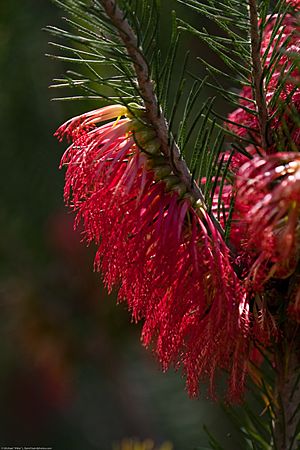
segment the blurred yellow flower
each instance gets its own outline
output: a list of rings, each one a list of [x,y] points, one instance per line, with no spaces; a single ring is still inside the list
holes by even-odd
[[[114,445],[113,450],[173,450],[173,446],[170,442],[166,442],[161,445],[162,446],[157,447],[151,439],[149,439],[142,441],[137,440],[133,439],[123,439],[121,443]]]

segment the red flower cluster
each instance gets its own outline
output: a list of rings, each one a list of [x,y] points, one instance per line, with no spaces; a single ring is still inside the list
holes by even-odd
[[[248,238],[245,244],[246,250],[251,254],[251,249],[255,249],[255,253],[258,255],[250,270],[249,277],[265,273],[265,279],[260,279],[261,283],[272,277],[283,278],[287,277],[295,270],[300,244],[297,228],[300,209],[300,155],[293,153],[278,153],[264,158],[256,157],[243,165],[239,172],[236,185],[237,189],[236,210],[240,211],[240,215],[247,223]]]
[[[290,133],[289,139],[294,142],[296,146],[300,146],[300,134],[299,127],[295,126],[292,116],[295,110],[300,112],[300,90],[295,88],[299,81],[299,73],[298,69],[293,67],[293,54],[300,54],[300,41],[299,39],[300,27],[295,17],[290,15],[286,15],[283,22],[279,16],[271,16],[268,21],[264,33],[261,48],[261,56],[264,63],[264,70],[267,75],[264,81],[265,85],[266,97],[269,115],[271,119],[269,126],[271,138],[269,152],[285,151],[286,139],[281,138],[284,135],[283,128],[288,128]],[[245,86],[242,90],[241,94],[240,107],[229,115],[229,128],[238,135],[244,137],[248,135],[261,147],[258,118],[255,112],[256,105],[254,100],[251,86]],[[275,25],[278,30],[276,36],[274,36],[274,29]],[[278,95],[278,87],[281,86],[280,95]]]
[[[286,0],[286,2],[292,6],[292,7],[296,9],[300,9],[300,0]]]
[[[267,105],[270,119],[269,130],[270,145],[268,149],[262,151],[257,114],[250,112],[256,108],[251,87],[244,87],[241,94],[244,98],[240,101],[240,107],[229,115],[229,120],[236,123],[227,125],[240,137],[251,137],[258,145],[246,148],[252,159],[237,154],[232,159],[231,167],[236,176],[236,183],[232,192],[236,196],[231,235],[232,240],[236,246],[238,253],[237,263],[242,267],[248,292],[263,292],[269,278],[286,278],[294,272],[298,261],[299,243],[298,221],[299,217],[299,159],[300,131],[295,119],[300,112],[299,70],[293,63],[293,55],[300,53],[299,35],[300,27],[295,17],[288,15],[283,20],[276,16],[270,17],[265,28],[261,48],[261,55],[264,62],[266,75],[265,82]],[[295,310],[300,307],[299,301],[290,309],[295,317],[300,317],[300,311]],[[274,26],[279,27],[274,37]]]
[[[72,142],[62,158],[62,165],[67,165],[65,197],[77,214],[76,223],[83,221],[87,242],[95,241],[98,247],[95,263],[96,268],[102,271],[107,288],[119,287],[118,300],[126,301],[135,321],[144,319],[142,341],[147,346],[152,344],[164,368],[183,366],[189,391],[193,396],[198,390],[199,379],[210,380],[210,392],[214,395],[214,380],[217,369],[229,371],[229,392],[231,399],[241,397],[252,342],[265,345],[277,337],[276,323],[261,295],[269,278],[289,276],[295,269],[299,247],[298,219],[300,210],[300,158],[298,152],[293,152],[300,144],[300,133],[292,118],[295,111],[300,111],[300,92],[294,81],[300,78],[289,54],[300,52],[298,33],[299,29],[294,17],[287,15],[274,37],[273,29],[278,19],[275,15],[269,19],[263,35],[261,54],[267,76],[265,80],[266,98],[270,118],[271,142],[267,151],[261,149],[259,126],[251,86],[243,87],[240,107],[229,116],[231,130],[241,137],[251,137],[256,144],[246,149],[251,159],[236,153],[232,158],[229,166],[236,178],[234,186],[228,184],[216,189],[211,212],[218,210],[219,194],[224,207],[220,223],[228,218],[232,195],[236,198],[230,237],[236,252],[234,261],[204,204],[196,203],[178,175],[172,169],[170,161],[161,153],[159,141],[146,120],[143,110],[135,107],[129,108],[119,105],[102,108],[72,119],[60,127],[56,134],[60,140],[65,136]],[[290,310],[295,317],[300,317],[300,293]],[[286,152],[287,139],[282,139],[283,126],[289,139],[289,152],[278,153],[279,149]],[[278,85],[282,86],[278,96]]]
[[[165,370],[171,363],[176,367],[182,365],[186,374],[189,392],[193,395],[198,391],[199,378],[209,379],[213,394],[215,370],[220,367],[230,372],[230,394],[232,398],[238,398],[243,390],[243,381],[246,370],[248,317],[244,291],[231,265],[228,249],[212,222],[203,205],[197,205],[172,171],[166,159],[160,152],[156,137],[122,107],[118,105],[97,110],[67,122],[56,133],[60,139],[65,136],[73,141],[62,158],[62,165],[67,165],[65,195],[77,213],[77,221],[83,220],[87,241],[96,241],[98,248],[95,265],[103,272],[106,285],[110,291],[113,286],[120,286],[118,300],[126,300],[135,320],[144,319],[142,341],[147,346],[154,341],[156,352]],[[125,117],[96,128],[99,121],[124,115]]]

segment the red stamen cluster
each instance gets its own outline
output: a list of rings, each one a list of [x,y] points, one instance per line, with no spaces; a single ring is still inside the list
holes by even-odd
[[[243,87],[240,107],[229,116],[231,130],[241,137],[250,137],[254,143],[246,149],[250,157],[239,154],[231,155],[230,168],[237,181],[233,185],[229,183],[217,186],[212,204],[212,213],[220,213],[220,202],[224,206],[219,218],[222,226],[228,220],[233,196],[236,200],[232,216],[231,239],[235,252],[234,263],[231,255],[204,204],[196,203],[178,174],[174,173],[169,160],[160,152],[160,143],[140,109],[135,119],[124,106],[116,105],[96,110],[70,120],[56,132],[59,139],[66,137],[72,142],[62,159],[62,165],[67,165],[65,197],[77,214],[76,223],[83,221],[87,242],[95,241],[98,247],[94,266],[103,272],[105,283],[110,291],[114,286],[119,287],[118,300],[126,301],[135,321],[143,319],[142,341],[147,346],[152,343],[164,369],[182,366],[185,373],[190,394],[195,395],[198,391],[199,379],[210,380],[210,391],[213,396],[216,370],[223,369],[229,372],[229,392],[231,399],[239,398],[242,392],[253,342],[265,346],[278,337],[276,319],[268,309],[265,287],[269,278],[284,278],[290,276],[298,263],[299,243],[298,219],[300,210],[300,158],[298,152],[286,152],[287,135],[294,151],[300,144],[300,132],[292,117],[295,111],[300,111],[299,74],[292,64],[291,54],[300,53],[298,25],[294,16],[286,15],[275,37],[273,31],[277,16],[270,18],[263,34],[261,53],[265,71],[269,75],[265,80],[266,99],[270,122],[270,144],[268,149],[261,150],[260,126],[251,87]],[[289,309],[297,321],[300,316],[300,296],[297,292],[295,302]],[[109,121],[119,116],[118,120],[98,126],[102,121]],[[283,83],[278,96],[278,86]]]
[[[268,201],[262,199],[268,194],[272,183],[271,176],[261,158],[266,158],[268,154],[276,154],[279,150],[286,151],[286,146],[297,148],[300,144],[300,134],[299,129],[294,120],[294,115],[300,112],[300,91],[296,84],[299,79],[299,70],[293,66],[293,54],[300,54],[299,35],[300,28],[295,17],[288,15],[280,22],[277,16],[270,17],[264,30],[261,48],[261,55],[265,71],[268,76],[264,79],[267,105],[270,121],[268,131],[269,146],[266,150],[261,149],[260,128],[251,86],[245,86],[241,94],[240,107],[229,115],[229,128],[241,137],[249,137],[256,142],[256,146],[251,146],[246,149],[253,160],[247,160],[245,156],[238,154],[234,155],[231,162],[231,170],[239,176],[234,191],[237,197],[231,233],[231,237],[238,251],[238,259],[245,272],[251,272],[256,281],[254,288],[259,290],[263,289],[264,281],[274,272],[279,273],[279,267],[274,265],[275,259],[273,246],[279,246],[274,241],[275,232],[265,230],[265,234],[254,232],[256,225],[260,231],[266,224],[262,217],[266,210],[262,210],[261,215],[257,214],[259,208]],[[259,172],[266,185],[264,189],[256,183],[256,174]],[[274,36],[274,25],[279,29]],[[253,234],[260,237],[253,241]],[[272,253],[273,257],[267,256],[268,251]],[[258,241],[264,235],[263,243]],[[247,176],[253,179],[248,181]],[[268,174],[270,177],[268,186]]]
[[[297,234],[298,219],[300,210],[300,157],[294,153],[279,153],[265,158],[256,157],[242,166],[237,179],[237,191],[236,210],[242,222],[246,222],[248,237],[245,247],[249,253],[254,249],[257,256],[248,277],[256,277],[260,274],[263,278],[263,271],[267,280],[272,277],[279,278],[284,278],[290,275],[295,269],[299,247],[299,238]],[[260,282],[266,281],[260,278]],[[255,196],[255,202],[252,201]]]
[[[232,157],[231,170],[236,176],[236,182],[231,194],[236,198],[231,231],[231,239],[237,250],[237,263],[243,272],[246,282],[245,286],[249,295],[257,294],[254,306],[257,306],[257,298],[266,298],[267,283],[271,279],[286,278],[293,274],[298,263],[299,243],[299,157],[300,133],[298,123],[296,119],[300,112],[299,69],[292,63],[300,52],[299,36],[300,28],[296,16],[288,15],[281,19],[276,16],[270,17],[264,30],[261,48],[261,55],[266,75],[264,82],[269,119],[269,127],[268,131],[269,147],[261,150],[260,128],[251,86],[245,86],[240,94],[250,100],[242,99],[239,108],[229,115],[229,120],[236,123],[227,126],[239,136],[251,138],[257,144],[247,148],[250,158],[237,154]],[[289,309],[295,317],[300,316],[299,301],[297,295],[295,302]],[[263,299],[258,308],[260,318],[269,316]],[[256,322],[253,327],[253,332],[256,336]],[[274,26],[279,28],[274,35]],[[274,325],[276,330],[276,322],[273,318]]]
[[[141,130],[134,131],[137,121],[126,118],[98,127],[87,124],[86,115],[62,126],[56,134],[61,138],[66,135],[73,141],[63,157],[62,164],[67,166],[65,196],[77,213],[77,222],[82,219],[87,239],[98,244],[95,266],[103,272],[106,285],[110,291],[113,286],[120,286],[118,300],[126,300],[135,320],[144,319],[142,341],[147,346],[154,341],[156,352],[165,370],[171,363],[176,367],[182,365],[186,374],[189,392],[193,395],[198,391],[199,378],[210,379],[210,389],[213,394],[215,371],[221,368],[230,372],[230,394],[232,398],[238,398],[243,390],[244,376],[246,371],[248,318],[243,289],[232,268],[227,248],[204,208],[193,203],[159,151],[152,155],[146,150],[153,149],[153,135]],[[139,140],[139,136],[143,136],[145,143],[140,146],[146,151],[141,151],[135,141]]]
[[[300,9],[300,0],[286,0],[287,3],[291,5],[291,6],[297,10],[298,9]]]

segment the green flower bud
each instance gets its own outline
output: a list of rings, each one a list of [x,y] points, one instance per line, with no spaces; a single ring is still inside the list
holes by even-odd
[[[166,185],[166,190],[168,191],[172,190],[173,187],[180,183],[180,182],[179,178],[175,175],[170,175],[164,179],[164,181]]]
[[[132,102],[127,105],[127,109],[128,108],[126,115],[129,119],[133,119],[139,117],[143,117],[143,116],[145,112],[145,108],[138,104],[133,102]]]
[[[133,117],[130,123],[130,127],[132,131],[136,134],[140,132],[144,132],[146,129],[146,127],[144,123],[143,123],[139,120]]]
[[[159,139],[155,138],[150,141],[145,143],[144,147],[143,147],[145,150],[146,151],[152,155],[152,154],[154,155],[160,152],[161,143],[160,143]]]
[[[160,149],[160,141],[156,138],[156,134],[153,130],[144,128],[143,128],[138,131],[134,133],[135,139],[138,145],[139,145],[142,151],[143,149],[146,153],[155,154],[159,153]]]
[[[164,164],[166,165],[157,166],[152,169],[154,171],[155,177],[155,178],[159,180],[163,179],[167,177],[171,174],[171,168],[168,164]]]
[[[136,132],[134,135],[137,142],[139,144],[143,147],[150,141],[154,139],[156,135],[155,131],[148,129],[144,128],[146,129],[141,129],[141,130]]]
[[[183,197],[184,195],[185,193],[186,195],[187,189],[184,183],[181,182],[177,184],[171,188],[171,190],[177,192],[179,196],[179,197]]]
[[[165,156],[161,155],[155,155],[149,158],[149,167],[153,168],[157,166],[161,166],[162,165],[167,164],[167,161]]]

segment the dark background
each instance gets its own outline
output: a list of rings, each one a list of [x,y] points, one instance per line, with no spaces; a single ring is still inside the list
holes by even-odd
[[[65,71],[63,65],[44,56],[50,50],[47,43],[50,37],[41,29],[49,24],[58,24],[61,12],[47,0],[0,0],[0,135],[1,139],[0,212],[0,446],[13,445],[51,446],[56,450],[110,450],[114,443],[126,437],[153,438],[158,444],[170,440],[176,450],[203,449],[208,447],[203,423],[223,439],[229,450],[240,449],[231,436],[228,423],[217,405],[206,399],[205,391],[199,400],[188,399],[180,372],[163,374],[151,354],[139,345],[139,326],[130,323],[130,318],[123,305],[116,306],[114,294],[108,297],[101,284],[101,277],[92,271],[94,250],[81,243],[80,232],[73,232],[72,215],[63,204],[63,173],[57,170],[63,147],[56,142],[53,133],[60,124],[68,118],[89,109],[90,105],[82,103],[64,103],[50,102],[51,97],[58,94],[47,89],[52,79]],[[197,53],[197,42],[191,41],[193,52]],[[168,7],[171,1],[163,0]]]

